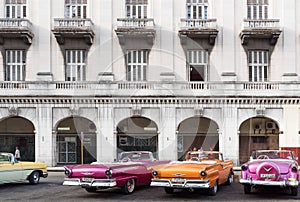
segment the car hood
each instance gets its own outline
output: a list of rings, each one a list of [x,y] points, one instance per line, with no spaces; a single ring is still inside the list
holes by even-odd
[[[279,168],[280,169],[280,173],[288,173],[290,169],[291,166],[295,164],[296,163],[292,160],[276,160],[272,159],[267,160],[266,159],[262,160],[254,160],[250,162],[248,162],[248,168],[251,173],[255,173],[256,171],[256,169],[261,163],[268,162],[276,164]]]
[[[191,177],[196,176],[198,177],[200,172],[210,167],[215,164],[209,163],[204,163],[188,161],[183,161],[185,162],[172,162],[159,167],[159,169],[157,169],[159,172],[161,177],[167,177],[184,176],[188,177],[189,176]]]

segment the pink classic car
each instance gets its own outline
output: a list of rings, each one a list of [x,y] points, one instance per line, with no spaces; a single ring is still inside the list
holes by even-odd
[[[109,163],[95,163],[83,165],[71,165],[65,166],[65,173],[66,177],[64,180],[63,185],[80,186],[85,189],[89,192],[95,192],[99,189],[103,189],[115,187],[120,187],[125,194],[129,194],[133,192],[136,186],[143,185],[150,185],[152,177],[152,166],[163,164],[170,162],[171,161],[159,161],[154,158],[152,153],[148,151],[134,151],[130,152],[125,152],[121,153],[119,162]]]
[[[290,190],[291,195],[297,196],[298,191],[299,179],[298,168],[298,164],[294,155],[292,151],[282,150],[261,150],[254,152],[250,158],[250,161],[241,166],[241,177],[240,182],[244,187],[244,193],[248,195],[253,187],[257,188],[265,186],[275,186],[285,188]]]

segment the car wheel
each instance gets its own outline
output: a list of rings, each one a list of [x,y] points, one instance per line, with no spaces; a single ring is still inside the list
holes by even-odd
[[[291,192],[292,197],[293,196],[297,196],[298,194],[298,187],[292,187],[290,188]]]
[[[40,177],[39,172],[35,171],[32,173],[31,174],[29,177],[29,180],[30,184],[34,184],[35,185],[39,183],[39,181]]]
[[[227,180],[225,184],[228,185],[232,184],[233,180],[233,174],[230,172]]]
[[[130,194],[134,191],[135,187],[135,180],[133,179],[129,179],[125,184],[123,187],[123,192],[126,194]]]
[[[218,188],[218,182],[217,180],[212,188],[210,188],[209,193],[210,196],[215,196],[217,194]]]
[[[97,189],[95,188],[85,188],[86,191],[90,193],[95,193]]]
[[[251,186],[249,185],[244,185],[244,193],[246,194],[250,194],[251,192]]]
[[[164,188],[166,193],[169,194],[175,193],[174,192],[174,188],[164,187],[166,188]]]

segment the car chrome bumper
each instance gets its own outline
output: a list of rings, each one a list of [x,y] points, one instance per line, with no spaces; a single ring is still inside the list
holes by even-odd
[[[46,178],[48,177],[48,172],[43,173],[43,176],[41,177]]]
[[[76,186],[81,186],[85,188],[90,187],[101,187],[106,188],[113,187],[117,186],[116,180],[114,179],[95,179],[91,181],[82,181],[78,178],[65,178],[63,184],[63,185]]]
[[[300,184],[299,183],[298,181],[290,181],[286,180],[282,181],[264,181],[248,179],[240,179],[240,183],[243,184],[255,185],[268,186],[275,186],[286,187],[290,186],[292,187],[296,187]]]
[[[210,186],[210,182],[206,180],[205,181],[199,180],[187,180],[183,183],[182,184],[178,183],[173,183],[169,180],[166,180],[152,179],[150,186],[162,187],[166,187],[179,188],[177,189],[184,188],[209,188]]]
[[[79,178],[65,178],[63,184],[64,185],[74,186],[78,186],[81,185],[80,180]]]

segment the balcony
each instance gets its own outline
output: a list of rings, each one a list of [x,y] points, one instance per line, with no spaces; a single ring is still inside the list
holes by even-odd
[[[118,18],[117,21],[117,27],[115,31],[117,35],[119,38],[119,40],[122,45],[126,43],[125,42],[126,38],[133,38],[137,37],[146,39],[147,40],[149,44],[153,44],[153,41],[156,33],[154,19],[146,18],[142,19],[136,18]]]
[[[89,45],[93,44],[94,34],[95,36],[93,29],[93,23],[90,19],[70,18],[71,19],[65,18],[61,18],[63,19],[54,19],[54,27],[52,31],[54,34],[58,43],[62,46],[65,42],[66,37],[67,38],[76,39],[81,38],[85,39],[86,43]]]
[[[251,39],[268,39],[271,45],[275,45],[282,31],[280,26],[279,23],[279,19],[263,19],[257,20],[245,19],[243,22],[243,26],[240,35],[241,40],[243,45],[247,45],[250,38]]]
[[[4,98],[6,97],[11,98],[23,96],[36,97],[44,96],[57,98],[62,97],[85,97],[89,98],[100,97],[123,97],[127,98],[140,97],[160,97],[164,98],[173,97],[184,97],[189,99],[202,97],[210,99],[231,97],[243,99],[245,98],[261,100],[279,98],[294,98],[300,100],[300,83],[292,82],[185,82],[181,81],[173,82],[164,82],[160,81],[154,82],[128,82],[124,81],[116,82],[63,82],[44,82],[40,81],[24,82],[8,82],[2,81],[0,83],[1,97]]]
[[[197,38],[208,39],[208,41],[210,45],[214,45],[218,32],[217,25],[217,20],[215,19],[181,19],[181,26],[179,32],[180,35],[182,39],[187,37],[192,38]]]
[[[0,44],[4,44],[5,37],[6,38],[19,38],[23,40],[25,44],[31,44],[34,35],[32,30],[32,23],[27,19],[21,19],[7,18],[4,18],[0,19]]]

